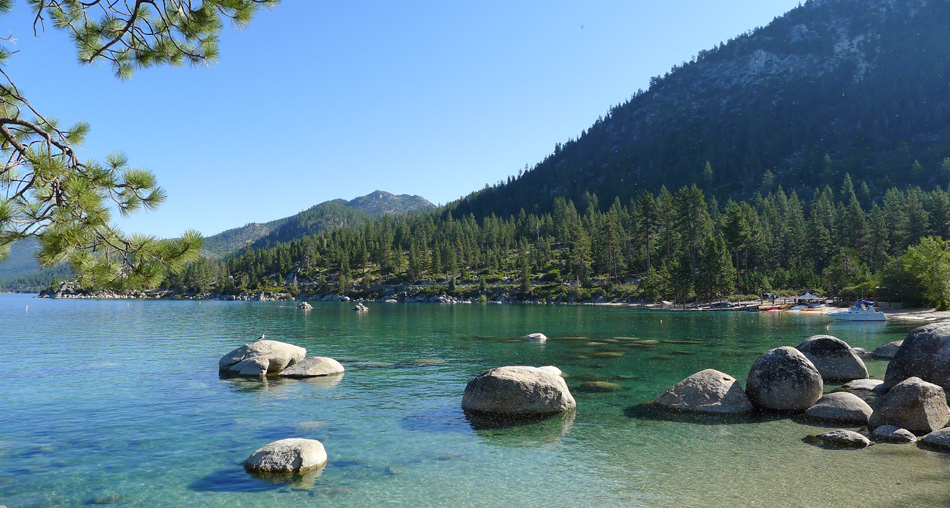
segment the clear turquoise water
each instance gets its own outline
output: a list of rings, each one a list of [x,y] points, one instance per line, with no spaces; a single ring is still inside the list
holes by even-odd
[[[871,348],[903,337],[914,324],[832,324],[826,318],[776,313],[653,313],[618,307],[373,304],[369,313],[357,314],[344,304],[316,304],[311,312],[297,311],[289,303],[38,300],[20,295],[0,295],[0,343],[6,362],[0,373],[0,503],[12,507],[80,506],[104,502],[120,506],[419,506],[934,506],[950,504],[950,456],[910,446],[878,445],[859,451],[829,450],[801,442],[803,437],[823,430],[785,418],[673,421],[639,407],[691,373],[711,366],[744,381],[755,356],[777,345],[794,345],[813,333],[831,333],[856,346]],[[576,413],[518,427],[486,429],[467,420],[459,406],[464,386],[476,373],[498,365],[556,365],[564,370],[578,404]],[[255,381],[218,378],[217,361],[222,355],[265,332],[271,338],[305,346],[309,354],[339,358],[348,372],[332,381]],[[331,460],[320,476],[282,485],[246,475],[240,464],[255,448],[285,437],[317,438],[325,445]],[[621,391],[585,394],[576,388],[590,379],[619,383]],[[544,345],[518,339],[538,330],[552,338]],[[872,377],[883,377],[885,362],[868,361]],[[637,345],[616,336],[658,340],[656,345]],[[623,353],[620,358],[597,358],[604,351]]]

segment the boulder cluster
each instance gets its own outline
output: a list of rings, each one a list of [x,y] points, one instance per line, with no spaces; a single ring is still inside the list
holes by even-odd
[[[728,374],[709,368],[687,377],[656,398],[652,405],[667,410],[719,415],[734,415],[757,411],[803,414],[804,418],[858,426],[858,430],[836,429],[804,439],[837,447],[862,448],[874,443],[919,443],[950,450],[950,411],[945,394],[950,387],[950,324],[934,324],[915,329],[902,341],[886,344],[872,353],[876,358],[892,357],[883,381],[868,379],[868,371],[860,356],[866,356],[835,336],[821,335],[811,336],[795,347],[782,346],[765,352],[752,363],[744,390],[738,380]],[[573,411],[577,405],[558,367],[504,366],[483,371],[467,383],[460,403],[466,414],[506,418],[540,418]],[[305,348],[267,339],[256,340],[225,355],[218,364],[222,373],[243,376],[313,377],[343,373],[343,365],[329,357],[307,357]],[[273,442],[255,451],[244,463],[246,471],[257,474],[318,474],[327,461],[327,454],[319,440],[291,438]],[[580,385],[580,391],[609,392],[620,388],[615,383],[593,382]],[[884,393],[874,407],[852,391]],[[824,395],[824,382],[845,382],[840,390]],[[524,336],[527,341],[544,342],[548,338],[539,332]]]
[[[280,376],[285,377],[314,377],[340,374],[344,373],[344,367],[335,359],[324,357],[306,357],[306,348],[264,338],[240,347],[223,356],[219,362],[219,369],[223,374],[248,377]]]
[[[869,436],[877,442],[904,443],[921,442],[932,446],[950,449],[950,428],[944,428],[950,420],[950,408],[947,403],[946,390],[950,388],[950,324],[932,324],[915,329],[904,340],[885,344],[873,352],[875,358],[893,358],[888,366],[884,381],[868,379],[868,372],[860,354],[840,339],[827,335],[811,336],[796,347],[780,347],[767,351],[754,361],[749,373],[744,391],[733,376],[711,369],[706,369],[690,376],[657,397],[652,405],[670,410],[712,414],[742,414],[753,410],[803,414],[810,419],[854,425],[867,430],[863,433],[839,429],[808,438],[814,441],[844,447],[864,447],[872,443]],[[874,408],[851,391],[884,393]],[[846,382],[839,391],[823,395],[825,381]]]

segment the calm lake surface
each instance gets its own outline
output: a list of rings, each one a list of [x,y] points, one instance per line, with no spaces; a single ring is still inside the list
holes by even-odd
[[[825,449],[804,443],[801,438],[825,429],[782,418],[675,421],[640,407],[686,376],[713,367],[737,377],[744,386],[750,365],[761,352],[780,345],[795,345],[812,334],[828,333],[867,349],[905,336],[913,323],[832,324],[827,318],[783,313],[652,313],[622,307],[372,304],[369,313],[357,314],[346,304],[318,303],[307,313],[288,303],[51,300],[0,294],[0,342],[7,364],[0,372],[0,503],[12,508],[85,505],[274,507],[295,506],[620,506],[945,506],[950,504],[950,456],[909,445],[877,445],[858,451]],[[556,365],[564,371],[579,408],[572,414],[518,427],[490,428],[466,418],[459,405],[465,385],[476,373],[501,365]],[[336,357],[348,369],[342,377],[313,381],[220,379],[216,368],[220,356],[260,335],[306,347],[309,355]],[[320,476],[297,478],[295,483],[274,483],[245,474],[241,464],[254,450],[271,441],[290,437],[319,438],[328,450],[329,463]],[[576,388],[594,379],[618,383],[620,391],[584,394]],[[543,332],[551,339],[544,345],[519,339],[529,332]],[[887,363],[869,359],[871,377],[883,378]],[[640,344],[616,337],[656,340],[656,344]]]

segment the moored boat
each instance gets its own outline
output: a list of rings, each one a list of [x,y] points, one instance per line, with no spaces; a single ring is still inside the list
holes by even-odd
[[[870,302],[862,300],[857,302],[854,306],[846,311],[833,312],[827,315],[833,319],[843,321],[884,321],[887,319],[885,314],[875,309],[874,305]]]

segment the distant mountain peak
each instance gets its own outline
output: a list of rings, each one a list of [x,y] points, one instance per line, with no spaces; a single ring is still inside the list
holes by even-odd
[[[377,190],[364,196],[358,197],[346,203],[346,206],[357,209],[370,214],[395,214],[404,213],[412,210],[429,209],[436,207],[432,203],[418,195],[411,195],[405,194],[397,195],[381,190]]]
[[[394,215],[414,210],[424,210],[436,207],[431,202],[417,195],[397,195],[381,190],[376,190],[371,193],[348,201],[340,198],[323,202],[292,216],[265,223],[252,222],[242,227],[234,228],[205,238],[204,253],[208,257],[221,258],[248,245],[253,247],[272,244],[315,233],[324,228],[335,225],[354,224],[374,215],[390,214]]]

